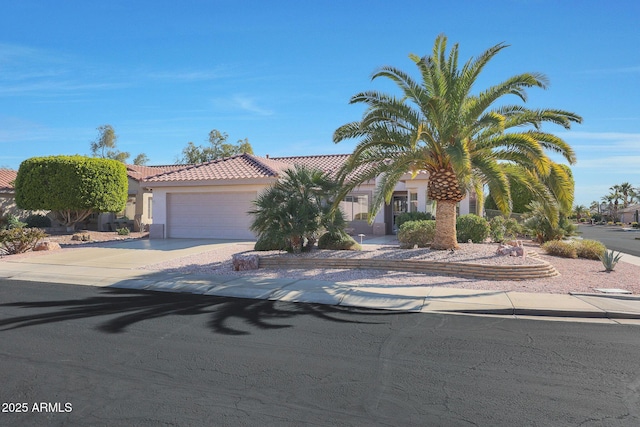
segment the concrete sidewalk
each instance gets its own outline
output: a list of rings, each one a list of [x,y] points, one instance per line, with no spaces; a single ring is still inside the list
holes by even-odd
[[[169,247],[128,247],[125,243],[111,248],[86,248],[11,261],[0,262],[0,279],[6,279],[110,287],[139,290],[188,293],[215,296],[323,304],[339,306],[412,312],[431,312],[476,315],[495,315],[522,318],[532,317],[545,319],[635,324],[640,325],[640,296],[627,296],[615,294],[551,294],[493,291],[481,291],[431,286],[399,285],[353,285],[349,283],[293,279],[266,279],[247,276],[204,275],[144,270],[137,268],[164,259],[176,258],[212,249],[230,243],[203,241],[197,247],[185,245],[176,241]]]

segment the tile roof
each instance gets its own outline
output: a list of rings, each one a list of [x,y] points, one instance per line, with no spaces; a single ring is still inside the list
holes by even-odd
[[[273,157],[272,159],[296,165],[301,165],[318,168],[334,176],[342,166],[346,162],[350,155],[348,154],[335,154],[333,155],[319,155],[303,156],[281,157]]]
[[[227,180],[253,178],[266,178],[279,176],[281,172],[293,166],[292,164],[272,159],[259,157],[254,155],[244,153],[226,158],[218,159],[208,162],[199,164],[183,166],[184,168],[152,176],[144,180],[148,183],[163,182],[201,181],[220,180]]]
[[[127,171],[127,175],[133,179],[140,181],[148,178],[152,176],[168,172],[182,169],[190,165],[172,165],[152,166],[136,165],[132,165],[126,164]]]
[[[17,175],[17,171],[9,169],[0,168],[0,192],[14,192],[14,188],[11,182],[15,180]]]

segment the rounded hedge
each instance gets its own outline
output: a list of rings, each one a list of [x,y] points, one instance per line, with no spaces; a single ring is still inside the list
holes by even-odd
[[[361,245],[355,241],[352,237],[345,233],[331,233],[327,232],[320,237],[318,241],[318,249],[341,250],[361,250]]]
[[[128,182],[125,164],[118,161],[110,159],[83,157],[85,156],[55,156],[30,158],[21,163],[15,182],[15,198],[17,206],[26,210],[91,210],[95,212],[117,212],[125,209],[128,191]]]
[[[397,238],[402,248],[412,248],[417,245],[419,248],[428,247],[432,242],[435,236],[435,228],[436,220],[419,220],[417,221],[407,221],[400,226]]]
[[[457,242],[465,243],[470,240],[474,243],[482,243],[489,235],[491,230],[488,222],[486,219],[474,214],[467,214],[458,217],[456,222],[457,236]]]

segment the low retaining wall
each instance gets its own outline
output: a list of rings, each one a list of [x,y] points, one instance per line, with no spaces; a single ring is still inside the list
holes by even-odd
[[[435,274],[476,279],[499,280],[523,280],[553,277],[559,275],[558,271],[550,264],[546,262],[533,265],[496,265],[450,262],[440,262],[417,260],[396,260],[362,259],[318,258],[295,257],[286,256],[282,257],[259,257],[259,268],[300,268],[307,269],[316,268],[339,269],[370,269],[400,271]]]

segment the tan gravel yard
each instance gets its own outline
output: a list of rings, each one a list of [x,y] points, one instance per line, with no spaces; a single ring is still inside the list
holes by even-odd
[[[595,292],[595,288],[621,288],[640,295],[640,266],[619,262],[613,273],[606,273],[600,261],[552,257],[541,253],[539,249],[527,244],[529,251],[534,250],[539,253],[538,258],[531,256],[525,258],[496,256],[495,252],[497,245],[493,244],[462,244],[460,250],[453,253],[445,251],[415,250],[403,250],[387,246],[365,245],[362,252],[334,251],[318,251],[300,256],[385,257],[421,259],[437,261],[447,260],[461,262],[503,264],[536,263],[545,260],[553,265],[561,275],[553,278],[519,281],[504,281],[476,280],[446,276],[375,270],[315,269],[285,269],[279,270],[265,269],[237,272],[232,270],[231,258],[234,253],[252,251],[252,244],[237,244],[227,246],[221,249],[179,259],[167,263],[145,266],[150,270],[168,270],[186,273],[237,275],[267,278],[294,278],[346,282],[356,285],[361,284],[379,284],[394,285],[403,284],[451,287],[468,289],[554,293],[565,294],[569,292]],[[260,255],[274,255],[274,253],[264,253]],[[289,254],[283,255],[279,256],[297,256]]]

